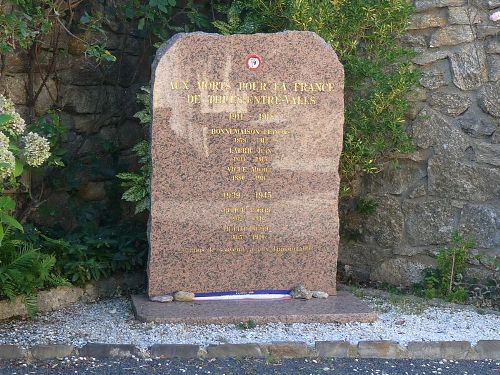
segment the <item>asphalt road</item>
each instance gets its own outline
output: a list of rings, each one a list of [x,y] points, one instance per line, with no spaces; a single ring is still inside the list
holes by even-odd
[[[34,363],[18,362],[0,362],[0,375],[48,374],[52,375],[99,374],[112,375],[135,374],[174,374],[197,375],[274,374],[306,374],[339,374],[346,375],[359,374],[388,375],[396,374],[427,375],[439,374],[446,375],[500,375],[500,361],[438,361],[414,360],[348,359],[317,360],[309,359],[296,359],[284,360],[271,363],[261,360],[252,359],[184,360],[151,360],[145,359],[137,360],[133,359],[115,360],[89,360],[77,358]]]

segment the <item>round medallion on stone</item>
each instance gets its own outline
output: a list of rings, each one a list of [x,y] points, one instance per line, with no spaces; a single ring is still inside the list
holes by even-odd
[[[254,71],[258,69],[262,64],[262,59],[259,55],[253,54],[251,54],[247,56],[246,61],[246,65],[248,69]]]

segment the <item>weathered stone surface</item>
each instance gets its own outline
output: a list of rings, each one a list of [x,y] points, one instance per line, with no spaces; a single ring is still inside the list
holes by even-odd
[[[61,87],[60,96],[61,94],[61,104],[64,108],[75,112],[79,114],[86,114],[101,113],[111,108],[115,108],[119,107],[122,98],[124,94],[124,90],[118,87],[112,86],[80,86],[66,85]]]
[[[220,345],[211,345],[207,347],[207,357],[210,358],[261,358],[265,357],[265,355],[258,344],[222,344]]]
[[[500,145],[498,144],[486,142],[478,143],[474,149],[474,154],[476,162],[495,167],[500,167]]]
[[[441,13],[435,11],[428,13],[416,13],[411,17],[411,21],[409,27],[410,30],[431,28],[434,27],[440,27],[446,25],[446,17]]]
[[[377,199],[378,206],[374,213],[369,216],[364,227],[365,236],[371,237],[379,245],[383,247],[394,247],[401,243],[404,233],[404,218],[401,208],[401,204],[398,198],[392,197],[389,195],[384,196],[384,197]]]
[[[18,346],[16,345],[10,345],[0,344],[0,360],[9,360],[22,359],[25,355],[24,350]]]
[[[489,9],[493,9],[499,7],[500,7],[500,0],[488,0],[487,5],[488,3],[488,7]]]
[[[500,26],[492,25],[478,25],[476,26],[477,30],[477,37],[481,39],[490,36],[497,36],[500,30]]]
[[[195,296],[192,292],[179,291],[174,294],[174,300],[180,302],[188,302],[193,301]]]
[[[452,6],[459,6],[464,5],[465,1],[466,0],[415,0],[414,5],[418,12],[419,11],[424,10],[441,7]]]
[[[357,352],[357,348],[353,346],[347,341],[317,341],[315,344],[315,348],[320,358],[344,358],[353,357]]]
[[[497,54],[493,55],[488,55],[487,59],[488,71],[488,76],[489,80],[494,82],[499,81],[500,81],[500,56]]]
[[[481,340],[477,342],[474,348],[477,354],[479,359],[485,359],[500,360],[500,340]]]
[[[459,130],[454,127],[446,118],[434,110],[428,107],[424,107],[412,124],[412,138],[416,146],[425,149],[432,147],[436,153],[440,154],[444,153],[458,157],[462,156],[464,151],[471,145],[471,141]]]
[[[48,311],[57,310],[75,303],[81,298],[83,294],[83,290],[81,288],[65,287],[58,287],[53,289],[39,292],[37,298],[37,307],[39,311]]]
[[[81,199],[88,201],[98,201],[102,200],[106,198],[106,186],[105,182],[101,181],[96,181],[94,182],[89,182],[82,186],[78,190],[78,194]]]
[[[494,246],[495,242],[497,214],[494,209],[487,206],[469,204],[464,207],[460,220],[459,228],[460,232],[464,237],[473,239],[478,247],[487,248]]]
[[[474,34],[472,30],[471,26],[465,25],[451,25],[436,30],[431,37],[429,44],[429,46],[433,48],[437,47],[450,46],[457,45],[462,43],[471,42],[474,40]]]
[[[436,156],[429,160],[428,175],[428,186],[429,194],[440,197],[481,202],[497,197],[500,192],[500,186],[498,182],[500,178],[500,171],[496,169],[480,166],[448,158],[444,156]]]
[[[411,245],[427,245],[442,244],[448,242],[455,227],[455,222],[458,212],[457,208],[451,206],[450,202],[443,200],[434,200],[425,202],[411,201],[405,201],[403,204],[403,211],[405,215],[408,240]]]
[[[338,164],[342,140],[343,102],[343,69],[330,46],[312,32],[285,32],[276,34],[239,35],[225,36],[201,33],[178,34],[158,50],[154,66],[152,144],[153,175],[151,185],[149,296],[169,294],[177,290],[204,292],[227,290],[286,289],[302,284],[311,289],[335,294],[335,271],[338,237],[337,198],[339,185]],[[293,105],[291,95],[295,89],[294,82],[313,82],[328,83],[326,91],[306,92],[298,84]],[[262,57],[262,66],[254,72],[245,65],[250,52]],[[249,168],[266,166],[265,179],[256,180],[257,172],[240,169],[243,155]],[[259,114],[269,106],[268,100],[272,101],[274,121],[259,121]],[[271,133],[266,138],[273,147],[261,146],[252,128]],[[269,211],[263,215],[264,223],[249,211],[263,207]],[[226,82],[214,90],[197,83],[202,82]],[[313,51],[305,61],[296,51],[303,48]],[[243,121],[232,121],[228,114],[236,112],[243,113]],[[272,83],[285,82],[289,96],[274,90],[283,88]],[[304,96],[315,97],[316,105],[307,105]],[[187,81],[188,91],[182,85],[175,91],[175,82]],[[235,128],[245,143],[245,148],[235,138]],[[255,156],[268,152],[261,164]],[[303,97],[300,106],[297,95]],[[233,178],[243,176],[244,180]]]
[[[478,116],[470,116],[466,115],[466,116],[459,118],[457,122],[458,126],[462,128],[463,131],[473,137],[485,137],[490,136],[494,133],[497,128],[497,126],[491,118],[486,118]]]
[[[449,7],[448,10],[449,13],[448,18],[448,22],[451,24],[456,24],[467,25],[476,24],[481,22],[480,14],[477,8],[472,6],[463,6],[459,7]]]
[[[304,299],[308,300],[312,298],[313,297],[313,293],[305,288],[305,286],[301,285],[295,287],[291,290],[290,295],[295,299]]]
[[[416,52],[417,52],[417,56],[412,59],[413,63],[420,65],[426,65],[434,62],[440,60],[447,58],[449,54],[449,51],[441,49],[437,49],[433,50],[434,49],[415,48]]]
[[[373,266],[374,267],[369,279],[392,285],[400,285],[406,287],[412,286],[414,284],[421,281],[423,277],[423,273],[422,271],[428,268],[435,268],[436,264],[433,258],[420,255],[421,256],[405,257],[393,257]]]
[[[469,44],[450,54],[450,59],[453,76],[453,83],[459,88],[463,90],[471,90],[479,88],[483,83],[488,81],[488,77],[486,61],[486,55],[482,45],[474,44]]]
[[[479,97],[478,104],[485,112],[490,114],[495,117],[500,117],[500,81],[495,83],[488,83],[483,86],[479,92]]]
[[[156,302],[165,303],[172,302],[174,299],[174,297],[170,295],[166,295],[162,296],[154,296],[150,298],[151,301]]]
[[[402,37],[402,42],[406,45],[412,47],[427,47],[427,42],[424,35],[417,35],[410,33],[408,33]]]
[[[449,341],[447,342],[412,342],[408,343],[407,348],[408,357],[414,359],[452,359],[456,360],[461,359],[465,359],[471,349],[470,343],[465,341]]]
[[[89,343],[82,347],[79,351],[80,356],[86,357],[99,358],[125,358],[134,356],[139,357],[140,353],[139,349],[133,345],[125,344],[113,344],[93,343]]]
[[[367,187],[367,191],[371,194],[385,195],[389,194],[396,195],[401,195],[407,190],[409,186],[418,181],[427,174],[426,167],[417,162],[410,160],[398,160],[397,166],[394,163],[388,162],[381,165],[382,171],[376,174],[366,176],[364,185]]]
[[[72,117],[74,124],[74,128],[77,132],[87,134],[96,133],[99,129],[99,123],[98,116],[92,115],[82,115],[80,116],[76,115]]]
[[[431,90],[434,90],[440,87],[448,85],[445,79],[444,72],[441,70],[430,70],[425,72],[424,72],[419,82],[423,86]]]
[[[357,348],[360,358],[382,358],[391,359],[402,358],[404,353],[404,349],[398,343],[390,341],[360,341]]]
[[[494,53],[499,54],[500,52],[500,39],[498,38],[494,37],[489,39],[486,45],[486,52],[489,53],[493,54]]]
[[[269,354],[273,358],[277,359],[284,358],[301,358],[308,357],[312,354],[310,349],[305,342],[277,342],[266,346]]]
[[[444,114],[449,115],[455,117],[463,113],[468,109],[471,104],[471,101],[468,96],[461,93],[455,92],[435,91],[430,94],[428,102],[435,109]]]
[[[117,131],[118,141],[118,145],[120,149],[126,149],[134,147],[137,143],[144,139],[143,127],[136,121],[126,121],[125,123],[121,124],[119,133]]]
[[[150,355],[155,358],[163,358],[167,359],[172,358],[197,358],[199,354],[200,349],[200,345],[176,344],[155,344],[149,348]]]
[[[74,347],[70,345],[52,344],[48,345],[37,345],[31,348],[30,351],[33,358],[40,360],[56,359],[57,358],[59,359],[71,356],[72,352],[73,354]]]

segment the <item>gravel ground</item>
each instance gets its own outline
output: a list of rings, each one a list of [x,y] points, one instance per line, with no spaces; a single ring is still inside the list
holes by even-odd
[[[351,375],[356,374],[379,375],[456,375],[460,374],[473,375],[498,375],[500,363],[493,361],[447,361],[362,359],[341,359],[327,360],[293,359],[270,363],[259,359],[216,359],[202,361],[198,360],[136,360],[130,359],[101,361],[75,358],[69,358],[63,361],[51,361],[39,363],[0,363],[0,375],[18,375],[39,374],[62,375],[87,374],[112,375],[135,374],[140,375],[163,374],[180,375],[239,375],[243,374],[254,375],[289,375],[293,374],[308,375]]]
[[[371,295],[362,297],[368,303],[379,313],[379,321],[371,323],[331,324],[293,324],[271,323],[247,330],[240,329],[235,325],[222,325],[190,326],[182,324],[163,324],[141,323],[135,320],[131,308],[130,299],[121,297],[92,304],[78,304],[66,309],[41,315],[33,320],[20,321],[16,320],[0,323],[0,344],[16,344],[26,348],[38,344],[58,343],[70,344],[80,348],[88,342],[101,343],[130,343],[144,349],[156,343],[198,344],[203,345],[226,343],[267,343],[275,341],[303,341],[311,345],[316,341],[346,340],[354,344],[363,340],[393,340],[404,345],[410,341],[470,341],[473,345],[479,340],[500,340],[500,315],[482,312],[466,306],[447,305],[440,307],[428,306],[424,300],[414,298],[378,296]]]

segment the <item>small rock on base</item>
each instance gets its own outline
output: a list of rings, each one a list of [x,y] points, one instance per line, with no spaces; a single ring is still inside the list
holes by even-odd
[[[150,297],[150,300],[153,302],[158,302],[165,303],[172,302],[174,298],[174,297],[170,295],[166,295],[164,296],[156,296]]]
[[[175,301],[184,302],[188,302],[193,301],[195,297],[194,293],[182,291],[179,291],[174,294],[174,299]]]
[[[312,293],[312,297],[315,298],[321,299],[325,299],[329,297],[329,294],[325,292],[321,291],[313,291]]]
[[[298,287],[293,288],[290,294],[294,299],[304,299],[308,300],[312,298],[313,294],[312,292],[307,290],[303,285],[296,286]]]

